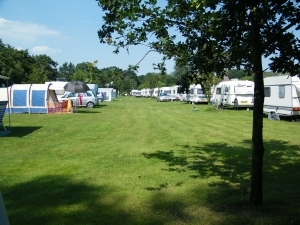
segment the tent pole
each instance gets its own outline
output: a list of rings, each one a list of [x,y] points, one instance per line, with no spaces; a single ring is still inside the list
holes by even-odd
[[[11,131],[11,127],[10,116],[10,98],[8,88],[8,78],[7,80],[7,91],[8,105],[8,110],[9,114],[8,112],[9,116],[8,114],[9,118],[9,131]]]

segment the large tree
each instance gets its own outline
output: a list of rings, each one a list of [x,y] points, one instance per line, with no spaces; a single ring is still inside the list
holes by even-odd
[[[65,78],[69,81],[70,81],[71,77],[75,71],[75,65],[70,62],[70,63],[65,62],[64,64],[63,62],[63,65],[59,67],[58,74],[60,78]]]
[[[33,58],[29,55],[28,50],[20,50],[16,49],[9,45],[3,43],[1,39],[0,40],[0,74],[9,77],[9,84],[16,83],[26,83],[27,80],[32,70],[32,68],[35,62]]]
[[[33,66],[34,66],[35,69],[34,70],[37,75],[40,75],[41,78],[38,80],[32,80],[33,83],[33,81],[35,82],[44,83],[45,81],[45,79],[49,81],[55,81],[58,76],[58,72],[56,67],[58,66],[58,63],[56,62],[50,57],[44,54],[40,55],[33,56],[34,61],[35,61]]]
[[[146,45],[151,49],[162,53],[167,58],[175,58],[177,65],[189,65],[194,75],[203,75],[214,72],[222,78],[227,68],[243,68],[254,74],[255,86],[252,137],[252,162],[250,202],[256,205],[263,205],[262,178],[264,147],[263,142],[263,115],[264,89],[262,63],[262,57],[269,57],[271,62],[269,66],[272,71],[287,73],[294,75],[299,74],[300,44],[299,40],[292,32],[300,28],[299,24],[300,20],[299,0],[272,0],[268,1],[258,0],[245,1],[227,0],[169,0],[162,3],[155,0],[98,0],[98,4],[106,13],[104,17],[104,23],[98,33],[101,43],[106,43],[116,46],[116,53],[121,48],[127,48],[131,45],[141,44]]]

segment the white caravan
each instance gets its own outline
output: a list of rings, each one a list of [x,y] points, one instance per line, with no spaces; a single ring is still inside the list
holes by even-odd
[[[299,75],[293,77],[286,75],[282,76],[277,76],[264,78],[264,94],[265,92],[264,106],[263,110],[265,114],[272,114],[274,113],[280,116],[300,117],[300,80]]]
[[[160,88],[154,88],[153,91],[152,97],[157,98],[157,97],[159,93]]]
[[[181,98],[183,102],[185,102],[190,103],[190,99],[191,99],[193,95],[191,91],[192,91],[192,90],[195,85],[196,84],[191,84],[189,87],[189,93],[186,93],[182,94],[182,98]]]
[[[178,86],[171,86],[170,89],[171,93],[169,95],[171,99],[171,101],[178,101],[180,100],[180,96],[178,92]]]
[[[161,87],[160,90],[160,92],[165,93],[169,95],[171,94],[171,87]]]
[[[131,91],[130,95],[135,96],[137,92],[141,92],[138,90],[131,90]]]
[[[170,87],[162,87],[158,88],[154,88],[152,92],[152,97],[157,98],[158,94],[161,93],[167,93],[167,94],[171,93],[170,91]]]
[[[146,88],[145,88],[141,90],[141,93],[142,97],[151,97],[152,95],[152,89]]]
[[[189,102],[194,103],[199,103],[206,102],[206,103],[208,102],[207,97],[204,93],[200,84],[196,84],[198,85],[190,85]]]
[[[227,81],[223,81],[219,83],[219,84],[215,86],[215,89],[213,94],[212,103],[215,104],[221,108],[234,108],[244,107],[248,108],[253,107],[254,101],[254,82],[246,80],[230,79],[232,80]]]

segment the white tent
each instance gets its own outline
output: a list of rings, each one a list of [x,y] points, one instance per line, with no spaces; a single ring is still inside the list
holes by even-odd
[[[98,93],[102,93],[104,97],[104,101],[111,101],[111,100],[113,96],[113,88],[98,88]]]

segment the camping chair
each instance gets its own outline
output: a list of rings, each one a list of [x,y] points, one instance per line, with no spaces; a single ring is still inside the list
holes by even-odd
[[[5,112],[6,106],[8,102],[9,101],[0,101],[0,125],[1,123],[3,127],[6,132],[7,130],[4,125],[3,123],[3,119]]]

